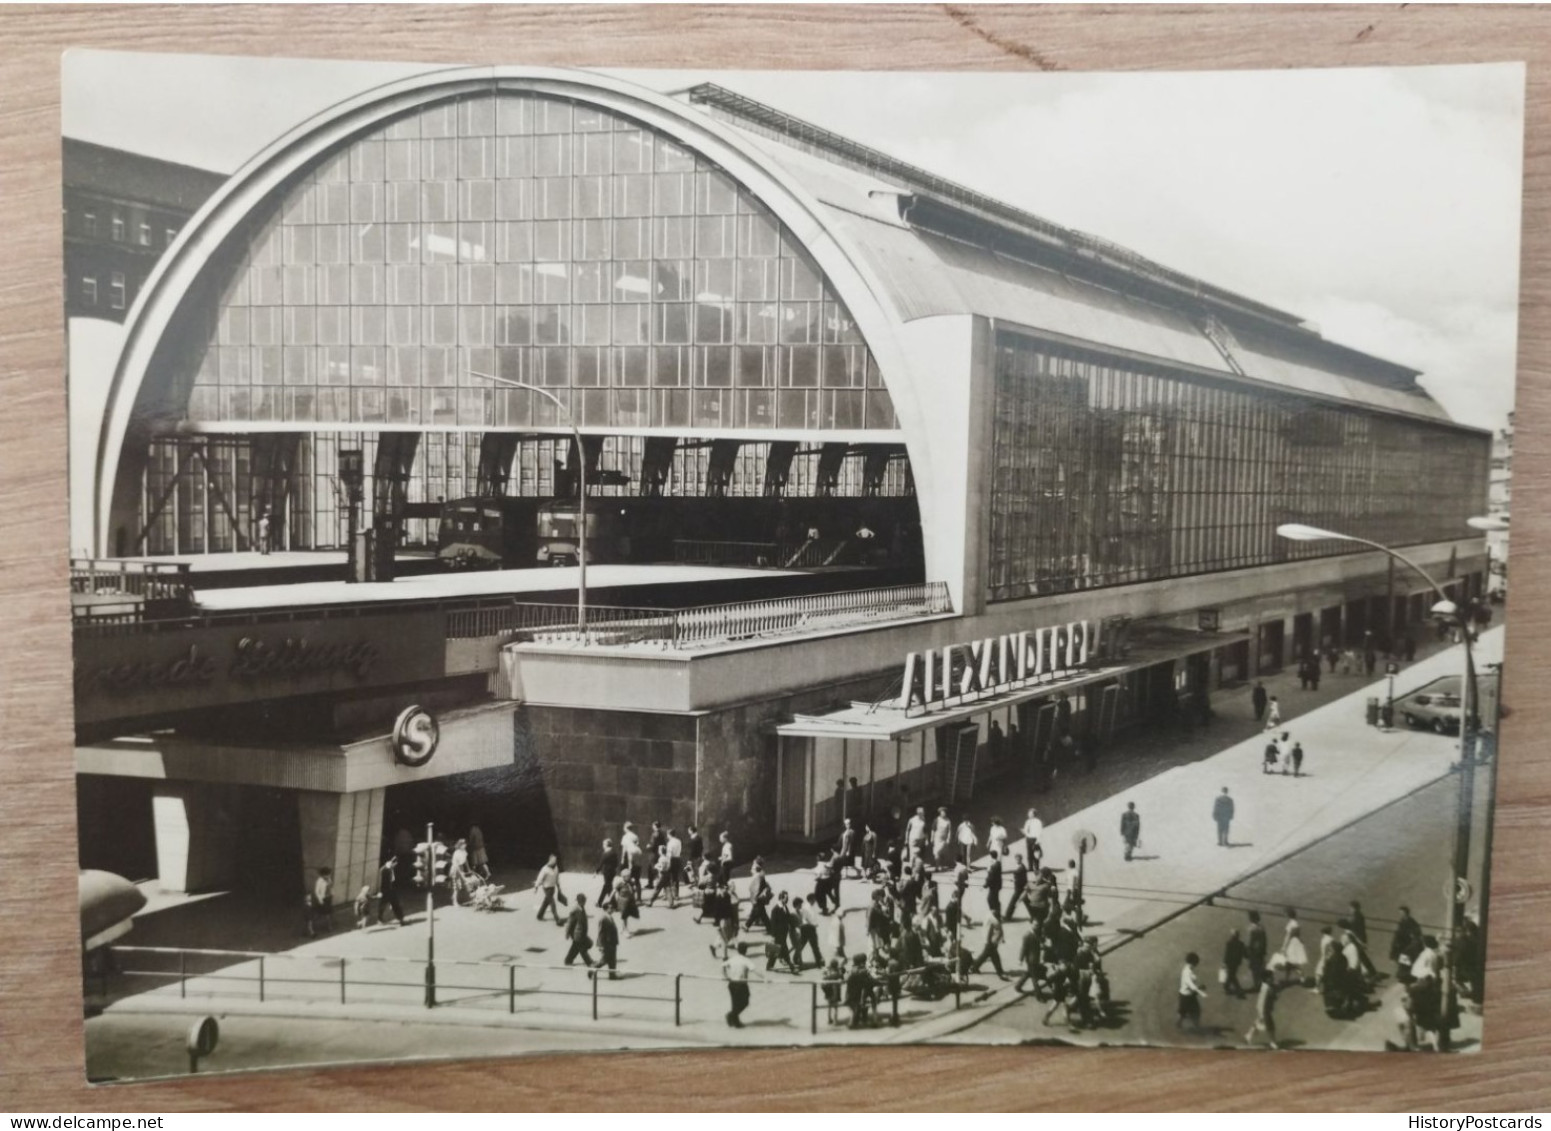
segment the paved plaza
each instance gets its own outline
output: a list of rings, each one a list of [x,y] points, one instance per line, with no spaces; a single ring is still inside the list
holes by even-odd
[[[423,897],[406,898],[407,925],[355,929],[347,907],[335,912],[335,930],[306,941],[296,938],[299,917],[225,905],[224,897],[194,900],[142,917],[126,944],[252,951],[253,957],[123,953],[124,969],[163,973],[115,976],[97,1003],[108,1014],[212,1012],[233,1015],[451,1024],[594,1033],[604,1045],[785,1044],[839,1039],[866,1042],[934,1039],[966,1030],[1014,999],[1012,988],[988,969],[955,994],[900,1000],[899,1024],[854,1031],[831,1022],[812,965],[800,975],[764,970],[764,933],[744,933],[758,976],[742,1029],[729,1029],[715,930],[684,897],[675,909],[662,900],[644,907],[632,935],[621,939],[618,980],[591,979],[581,965],[563,966],[567,943],[553,922],[536,923],[532,871],[501,873],[507,888],[504,910],[489,912],[439,903],[436,913],[437,1008],[423,1008],[427,928]],[[1363,725],[1364,702],[1386,685],[1353,676],[1313,707],[1285,675],[1267,683],[1284,700],[1285,729],[1307,752],[1301,778],[1261,772],[1262,733],[1231,740],[1247,730],[1235,692],[1219,703],[1220,721],[1189,744],[1232,743],[1208,757],[1177,753],[1168,769],[1059,816],[1062,798],[1083,797],[1082,778],[1062,781],[1038,802],[1052,816],[1044,837],[1047,864],[1064,865],[1078,831],[1095,832],[1099,846],[1083,863],[1087,918],[1106,952],[1124,943],[1145,946],[1147,934],[1204,901],[1449,774],[1458,740],[1422,731],[1382,731]],[[849,955],[866,949],[865,914],[872,885],[847,879],[839,913],[825,917],[819,940],[826,959],[842,944]],[[1396,680],[1397,695],[1460,670],[1461,649],[1451,646],[1413,663]],[[773,888],[806,897],[814,879],[795,859],[770,858]],[[1117,833],[1119,814],[1130,800],[1144,817],[1137,858],[1125,862]],[[967,896],[967,947],[978,953],[987,910],[977,876]],[[1237,804],[1228,847],[1217,845],[1211,803],[1225,785]],[[565,874],[563,889],[595,906],[601,881],[579,870]],[[1479,666],[1500,658],[1502,631],[1485,633],[1475,648]],[[998,792],[1008,826],[1020,824],[1025,797],[1008,789]],[[1013,923],[1001,952],[1013,970],[1021,928]],[[1119,750],[1097,777],[1136,765]]]

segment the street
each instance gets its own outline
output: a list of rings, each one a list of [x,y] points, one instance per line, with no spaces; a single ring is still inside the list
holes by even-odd
[[[1026,997],[950,1039],[965,1042],[1058,1039],[1084,1044],[1151,1043],[1204,1047],[1240,1046],[1254,1015],[1253,996],[1237,1001],[1222,992],[1215,979],[1229,930],[1246,927],[1248,909],[1260,911],[1273,950],[1281,943],[1286,906],[1296,907],[1313,968],[1321,929],[1347,913],[1350,900],[1360,900],[1368,920],[1371,954],[1384,978],[1368,1014],[1352,1022],[1327,1018],[1315,989],[1289,989],[1281,994],[1276,1011],[1279,1043],[1287,1048],[1382,1049],[1385,1039],[1394,1037],[1393,1010],[1397,990],[1387,952],[1398,906],[1407,904],[1426,932],[1442,935],[1448,914],[1442,888],[1450,872],[1458,779],[1451,777],[1426,787],[1230,889],[1226,898],[1184,910],[1182,914],[1111,952],[1105,960],[1115,1005],[1113,1023],[1095,1031],[1072,1033],[1059,1012],[1052,1027],[1042,1024],[1047,1005]],[[1201,1033],[1182,1032],[1176,1025],[1175,1010],[1179,974],[1186,952],[1200,954],[1199,976],[1208,989]],[[1477,1037],[1457,1035],[1455,1044],[1462,1052],[1479,1046],[1479,1017],[1463,1025]],[[1477,790],[1478,828],[1487,811],[1482,790]],[[1125,870],[1112,862],[1102,870],[1107,881]],[[1474,855],[1471,870],[1479,869],[1480,856]]]

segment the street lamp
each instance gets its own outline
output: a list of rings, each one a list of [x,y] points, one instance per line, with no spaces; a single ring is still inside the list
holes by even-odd
[[[1436,580],[1416,563],[1392,548],[1372,540],[1302,524],[1293,523],[1277,526],[1276,534],[1292,541],[1338,540],[1361,544],[1382,552],[1419,574],[1440,599],[1432,608],[1434,614],[1453,621],[1459,626],[1464,647],[1465,671],[1461,692],[1460,775],[1449,915],[1450,957],[1443,970],[1444,980],[1439,1034],[1440,1048],[1449,1044],[1449,1017],[1453,1015],[1457,978],[1453,969],[1461,929],[1464,901],[1460,899],[1467,877],[1473,812],[1475,731],[1478,724],[1471,628],[1467,611],[1451,600]],[[1470,525],[1479,529],[1478,520],[1470,520]]]
[[[577,446],[578,525],[578,627],[582,641],[586,643],[587,609],[586,570],[587,564],[586,455],[581,433],[568,408],[553,392],[529,383],[469,370],[471,376],[539,394],[554,404],[564,416],[566,424],[572,432]]]

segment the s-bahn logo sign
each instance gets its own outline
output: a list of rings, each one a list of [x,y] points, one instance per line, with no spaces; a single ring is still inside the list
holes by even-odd
[[[1058,626],[996,636],[906,655],[902,679],[902,699],[907,716],[990,697],[1034,683],[1052,681],[1086,666],[1097,654],[1098,628],[1085,620]]]
[[[431,713],[418,705],[413,705],[404,709],[397,718],[390,740],[395,759],[400,764],[414,768],[423,766],[430,761],[436,750],[439,742],[439,724]]]

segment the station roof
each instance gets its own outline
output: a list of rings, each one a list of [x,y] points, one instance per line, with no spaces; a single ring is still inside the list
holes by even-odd
[[[1326,340],[1300,317],[1156,263],[1110,242],[1058,225],[713,84],[704,84],[687,91],[688,99],[746,137],[785,169],[821,204],[828,223],[869,261],[902,321],[950,314],[978,314],[1029,329],[1073,345],[1116,351],[1184,369],[1451,424],[1450,416],[1416,382],[1417,370]]]

